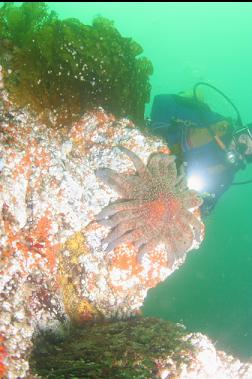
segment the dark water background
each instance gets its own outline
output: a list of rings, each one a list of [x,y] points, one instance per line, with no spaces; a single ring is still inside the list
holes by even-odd
[[[56,10],[62,18],[75,17],[86,23],[91,23],[94,16],[101,15],[113,20],[115,25],[123,36],[131,37],[142,45],[145,56],[151,60],[154,66],[154,73],[151,79],[152,87],[152,97],[159,93],[175,93],[182,90],[190,90],[197,81],[203,80],[215,85],[228,94],[238,107],[245,122],[252,121],[252,21],[252,3],[246,3],[98,3],[69,3],[53,3],[47,3],[51,9]],[[144,314],[184,323],[189,330],[205,332],[215,341],[218,347],[246,359],[252,356],[252,185],[233,187],[225,194],[210,217],[206,220],[206,237],[200,249],[190,253],[183,267],[154,289],[150,290],[143,308]],[[228,115],[232,111],[219,97],[206,91],[205,96],[216,110]],[[245,179],[252,178],[252,166],[239,174],[237,179]],[[146,116],[150,110],[150,105],[146,106]]]

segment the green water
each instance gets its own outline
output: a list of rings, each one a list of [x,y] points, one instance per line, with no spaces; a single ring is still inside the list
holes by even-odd
[[[85,23],[90,23],[94,16],[101,15],[115,21],[115,25],[123,36],[132,37],[144,47],[144,55],[152,61],[154,68],[154,73],[151,79],[153,96],[160,93],[175,93],[182,90],[189,90],[197,81],[202,80],[212,83],[228,94],[238,107],[245,123],[252,120],[251,100],[252,78],[252,4],[247,3],[93,3],[48,3],[51,9],[55,9],[62,18],[76,17]],[[205,332],[215,341],[217,346],[245,359],[252,355],[252,215],[252,185],[232,187],[221,199],[216,208],[206,222],[206,237],[200,249],[189,254],[183,267],[155,289],[150,290],[143,309],[145,315],[159,317],[184,323],[189,330]],[[238,179],[252,179],[252,166],[239,174]],[[220,100],[216,98],[216,106],[222,106]],[[150,103],[146,108],[146,116],[150,110]]]

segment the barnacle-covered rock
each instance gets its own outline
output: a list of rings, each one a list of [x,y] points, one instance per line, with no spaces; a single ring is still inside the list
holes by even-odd
[[[57,323],[69,318],[75,323],[80,324],[91,319],[96,320],[118,317],[123,318],[138,312],[149,289],[170,275],[184,260],[185,254],[175,258],[172,263],[167,260],[167,253],[165,244],[148,250],[140,262],[136,248],[130,243],[119,244],[116,248],[108,252],[102,241],[110,229],[95,221],[97,215],[110,203],[118,199],[118,193],[104,183],[97,177],[96,172],[104,167],[134,176],[135,171],[131,161],[121,150],[123,148],[137,154],[145,166],[152,153],[161,154],[168,158],[169,151],[163,142],[140,131],[127,119],[118,119],[99,108],[85,115],[69,129],[58,131],[41,124],[24,110],[16,111],[12,107],[4,90],[2,94],[1,151],[0,241],[1,247],[1,270],[0,286],[1,290],[0,329],[8,353],[4,360],[4,364],[21,377],[27,368],[25,362],[31,345],[30,340],[33,330]],[[203,237],[204,231],[197,207],[190,210],[201,226],[197,231],[200,236],[193,238],[190,248],[198,247]],[[20,320],[7,327],[14,314],[23,315]],[[22,340],[22,355],[15,350]],[[27,328],[32,331],[23,336],[23,331]]]
[[[86,114],[69,130],[56,131],[36,122],[26,111],[13,111],[6,94],[2,93],[1,126],[0,207],[1,211],[0,226],[0,244],[1,248],[0,271],[0,374],[9,379],[34,377],[29,371],[29,356],[32,349],[32,337],[38,329],[55,328],[68,320],[79,326],[91,321],[103,324],[118,317],[123,318],[134,315],[142,304],[149,288],[163,280],[181,265],[186,256],[185,251],[182,257],[175,257],[173,264],[169,265],[165,245],[148,250],[140,262],[137,249],[130,243],[121,244],[107,253],[107,245],[101,241],[109,234],[109,227],[96,222],[95,218],[108,204],[121,200],[118,193],[96,176],[97,170],[107,168],[131,177],[137,174],[132,162],[119,146],[136,154],[146,168],[150,156],[162,154],[169,158],[169,150],[159,139],[146,135],[133,127],[132,123],[125,119],[118,120],[101,109]],[[221,377],[227,379],[251,379],[251,366],[215,350],[209,339],[200,335],[187,335],[184,340],[178,340],[180,347],[187,341],[198,351],[192,354],[190,348],[185,355],[184,350],[176,351],[177,361],[171,360],[169,355],[155,356],[155,360],[148,361],[144,367],[148,371],[153,369],[157,378],[166,378],[172,375],[185,379]],[[192,247],[198,247],[204,231],[201,223],[200,240],[196,238]],[[197,207],[190,210],[200,223],[200,216]],[[115,366],[120,369],[122,361],[119,356]],[[138,368],[137,363],[139,355],[135,358],[133,369]],[[163,338],[158,327],[157,338]],[[189,358],[190,363],[186,364],[182,357]],[[182,358],[181,364],[176,364]]]

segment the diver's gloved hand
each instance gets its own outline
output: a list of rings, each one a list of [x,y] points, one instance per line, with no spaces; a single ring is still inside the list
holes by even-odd
[[[144,120],[144,124],[146,127],[150,127],[151,123],[151,118],[150,117],[146,117]]]
[[[211,212],[215,206],[216,202],[217,202],[216,198],[214,194],[204,193],[202,194],[203,202],[203,203],[200,208],[202,216],[208,216]]]

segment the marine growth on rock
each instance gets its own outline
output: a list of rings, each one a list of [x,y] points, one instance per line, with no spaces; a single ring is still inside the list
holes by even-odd
[[[13,102],[19,107],[27,107],[39,115],[40,119],[47,124],[55,127],[70,126],[74,120],[78,120],[84,112],[100,106],[118,116],[126,116],[138,122],[143,121],[145,104],[149,101],[150,88],[149,77],[152,73],[152,64],[148,59],[140,55],[143,51],[142,47],[131,38],[124,38],[111,21],[102,17],[96,17],[90,26],[76,19],[59,19],[56,12],[50,11],[45,2],[25,2],[20,5],[13,3],[5,3],[0,8],[0,64],[3,68],[2,72],[5,85]]]

